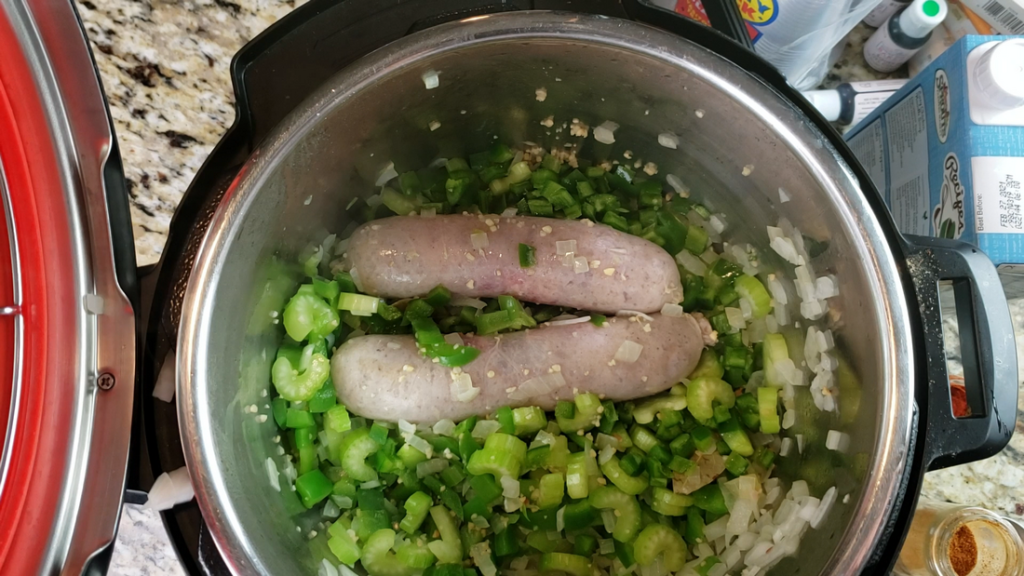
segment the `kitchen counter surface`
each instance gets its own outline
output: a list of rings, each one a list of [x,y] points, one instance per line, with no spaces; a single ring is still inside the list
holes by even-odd
[[[114,119],[130,193],[137,257],[140,265],[158,261],[173,210],[197,169],[234,119],[234,110],[228,68],[232,55],[251,38],[299,4],[303,0],[183,0],[176,2],[155,0],[76,0],[94,51]],[[926,475],[924,497],[982,506],[1009,516],[1024,520],[1024,406],[1024,391],[1020,393],[1017,433],[1005,451],[987,460]],[[133,506],[126,506],[110,571],[113,575],[156,576],[183,574],[156,513]],[[863,65],[859,49],[865,37],[864,30],[854,30],[849,46],[825,84],[879,77]],[[1024,332],[1024,300],[1010,302],[1017,334]],[[1024,357],[1024,338],[1018,337],[1018,357]]]

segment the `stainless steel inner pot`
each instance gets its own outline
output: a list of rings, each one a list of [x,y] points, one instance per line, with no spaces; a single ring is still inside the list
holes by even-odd
[[[883,229],[850,171],[820,132],[785,99],[737,66],[684,39],[640,24],[609,18],[545,12],[516,12],[472,18],[419,32],[375,52],[338,74],[294,113],[256,151],[226,194],[198,254],[184,304],[178,351],[178,406],[186,458],[203,515],[226,562],[235,573],[308,574],[317,570],[305,548],[308,530],[318,519],[289,517],[267,478],[267,459],[279,461],[273,419],[261,422],[245,409],[254,403],[262,414],[268,414],[269,367],[282,332],[270,314],[282,307],[288,286],[272,279],[283,271],[278,259],[288,260],[306,243],[346,229],[345,208],[353,198],[373,195],[376,176],[391,160],[400,171],[419,167],[436,158],[468,154],[495,142],[535,142],[548,147],[578,142],[580,157],[621,159],[624,151],[657,164],[660,175],[677,174],[697,198],[726,215],[728,237],[758,246],[768,267],[789,271],[768,247],[765,227],[785,216],[810,237],[830,242],[828,251],[815,262],[816,272],[836,274],[842,295],[832,300],[829,320],[849,369],[841,391],[839,416],[806,417],[788,433],[803,432],[805,451],[784,459],[779,474],[786,480],[807,479],[819,494],[834,483],[840,496],[826,524],[806,534],[798,554],[777,566],[775,574],[855,574],[866,563],[895,504],[908,458],[915,374],[907,303]],[[556,128],[575,117],[593,127],[609,119],[620,125],[612,146],[574,137]],[[829,428],[851,435],[847,454],[826,451],[824,441]],[[679,134],[678,150],[658,145],[659,132]],[[422,76],[432,70],[439,74],[439,87],[427,90]],[[534,96],[541,86],[548,91],[544,102]],[[792,199],[780,204],[779,187]],[[556,129],[540,125],[552,115]]]

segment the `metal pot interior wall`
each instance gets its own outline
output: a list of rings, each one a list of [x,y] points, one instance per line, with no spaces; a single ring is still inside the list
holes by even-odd
[[[282,333],[269,314],[282,306],[290,288],[279,265],[311,241],[352,228],[344,209],[353,198],[372,195],[376,176],[390,160],[400,172],[422,166],[439,157],[464,156],[496,142],[534,142],[547,147],[579,142],[578,157],[624,161],[623,152],[657,165],[659,176],[677,174],[695,197],[726,216],[728,240],[752,243],[762,255],[763,268],[792,276],[792,268],[769,249],[766,227],[785,217],[811,238],[828,243],[828,249],[813,262],[817,274],[833,273],[841,286],[825,322],[835,331],[841,356],[839,412],[818,413],[806,388],[798,389],[798,422],[786,435],[803,434],[804,452],[780,460],[778,474],[786,480],[806,479],[817,495],[836,485],[840,499],[823,527],[808,532],[798,554],[778,565],[775,574],[856,573],[866,562],[892,508],[907,455],[913,379],[906,305],[897,280],[896,264],[878,223],[851,174],[825,139],[791,104],[732,64],[683,39],[644,26],[611,19],[520,12],[443,25],[388,46],[339,74],[263,143],[228,191],[203,246],[186,296],[179,351],[179,411],[186,453],[201,508],[225,559],[235,572],[315,573],[312,556],[301,552],[315,518],[288,518],[278,495],[266,480],[266,459],[278,459],[273,420],[262,423],[244,409],[254,403],[266,414],[270,364]],[[619,123],[612,146],[570,136],[563,124],[577,118],[592,128],[607,120]],[[851,436],[845,454],[825,449],[826,432],[834,428]],[[658,134],[669,131],[680,136],[678,150],[658,145]],[[801,348],[805,324],[785,332],[792,348]],[[439,72],[439,86],[428,91],[421,76],[431,70]],[[790,315],[799,318],[795,294],[790,301]],[[537,88],[546,88],[546,100],[536,98]],[[781,204],[780,187],[791,199]],[[540,123],[550,115],[553,128]]]

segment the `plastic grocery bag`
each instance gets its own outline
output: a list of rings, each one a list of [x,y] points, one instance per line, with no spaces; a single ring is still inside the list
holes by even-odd
[[[671,9],[680,14],[708,23],[702,3],[735,1],[745,22],[756,51],[779,69],[793,86],[799,89],[815,88],[821,82],[827,72],[831,50],[882,0],[647,0],[654,4]]]

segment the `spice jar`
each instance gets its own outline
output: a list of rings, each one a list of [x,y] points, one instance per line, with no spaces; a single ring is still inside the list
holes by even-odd
[[[919,503],[893,572],[902,576],[1024,576],[1024,543],[1017,528],[1005,519],[985,509],[954,504],[934,502],[922,499]]]

